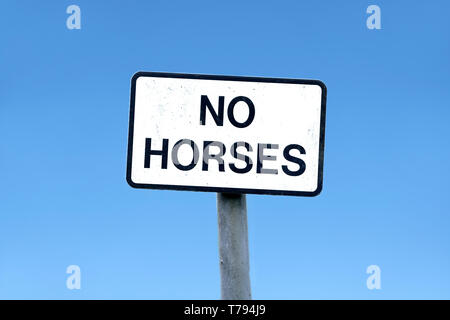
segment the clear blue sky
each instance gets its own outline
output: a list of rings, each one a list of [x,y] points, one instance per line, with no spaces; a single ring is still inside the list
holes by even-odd
[[[323,192],[316,198],[248,195],[248,205],[252,292],[255,299],[335,299],[450,298],[450,199],[449,194],[450,38],[449,1],[143,1],[2,1],[0,21],[0,298],[112,299],[215,299],[220,297],[217,234],[216,194],[131,189],[125,181],[130,78],[137,70],[315,79],[326,82],[328,93]],[[81,30],[66,29],[66,8],[73,3],[81,7]],[[81,290],[66,289],[66,267],[73,264],[81,266]],[[373,263],[381,267],[381,290],[366,289],[366,268]],[[366,9],[371,4],[380,5],[382,30],[368,30]]]

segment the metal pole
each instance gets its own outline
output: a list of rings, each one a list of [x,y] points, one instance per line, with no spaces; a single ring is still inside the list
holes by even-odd
[[[251,299],[251,294],[249,270],[248,228],[247,221],[246,194],[217,193],[218,223],[220,269],[221,279],[221,297],[225,300],[247,300]]]

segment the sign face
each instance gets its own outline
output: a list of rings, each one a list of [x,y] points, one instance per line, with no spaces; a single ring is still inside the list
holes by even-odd
[[[314,196],[320,193],[322,186],[325,121],[326,87],[321,81],[311,80],[283,79],[139,72],[132,77],[127,172],[127,181],[132,187],[141,188],[286,195]]]

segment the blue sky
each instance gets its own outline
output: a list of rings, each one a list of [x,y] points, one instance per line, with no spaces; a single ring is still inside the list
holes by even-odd
[[[125,181],[130,78],[137,70],[314,79],[321,79],[328,87],[323,193],[315,198],[248,195],[248,207],[251,277],[254,299],[450,299],[450,252],[449,147],[450,55],[448,1],[365,1],[131,1],[6,1],[0,12],[0,202],[0,299],[220,299],[217,235],[216,194],[131,189]],[[81,7],[81,30],[66,29],[66,8],[73,3]],[[81,290],[66,289],[66,267],[75,264],[81,267]],[[366,289],[366,268],[373,263],[381,268],[381,290]],[[381,8],[381,30],[368,30],[366,8],[373,3]]]

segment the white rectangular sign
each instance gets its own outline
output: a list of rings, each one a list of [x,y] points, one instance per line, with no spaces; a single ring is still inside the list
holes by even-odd
[[[140,72],[132,77],[127,172],[127,181],[132,187],[143,188],[245,193],[314,196],[320,193],[322,186],[325,120],[326,88],[322,82],[314,80],[284,79]]]

